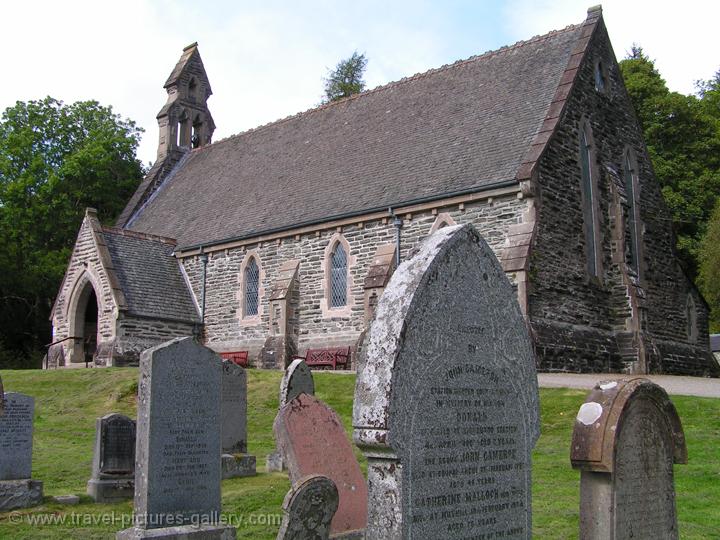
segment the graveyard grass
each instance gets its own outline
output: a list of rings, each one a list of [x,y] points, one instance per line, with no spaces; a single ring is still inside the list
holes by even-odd
[[[35,432],[33,454],[33,478],[44,481],[45,501],[41,507],[0,514],[0,538],[113,538],[116,531],[127,527],[132,508],[132,501],[114,504],[95,504],[85,493],[86,482],[90,478],[95,424],[95,418],[113,411],[134,417],[138,369],[109,368],[48,371],[0,371],[6,391],[28,393],[36,398]],[[533,536],[537,538],[578,538],[579,472],[570,468],[569,447],[574,416],[585,397],[583,390],[543,389],[541,393],[542,433],[533,455]],[[265,456],[273,450],[272,424],[276,413],[281,372],[248,370],[248,451],[258,458],[258,476],[223,480],[223,516],[233,519],[240,539],[274,539],[280,524],[282,500],[290,486],[285,473],[265,473]],[[688,445],[689,464],[675,467],[679,527],[681,538],[693,539],[710,538],[720,530],[720,463],[716,456],[720,440],[720,399],[711,399],[671,396],[682,420]],[[354,375],[315,372],[316,395],[338,412],[350,437]],[[52,502],[49,495],[80,494],[81,502],[76,506],[64,506]],[[355,450],[364,470],[365,464],[360,452]]]

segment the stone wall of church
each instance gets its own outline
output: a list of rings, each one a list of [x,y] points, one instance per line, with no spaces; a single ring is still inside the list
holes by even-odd
[[[364,295],[363,283],[376,250],[382,244],[394,244],[396,231],[391,219],[381,219],[343,227],[323,230],[233,249],[210,253],[206,274],[206,306],[204,336],[207,345],[219,352],[247,350],[252,363],[258,366],[260,351],[269,333],[269,311],[268,298],[280,266],[287,261],[300,260],[297,305],[290,307],[289,319],[296,322],[297,349],[302,355],[309,348],[350,346],[354,349],[365,324]],[[401,257],[405,257],[427,235],[438,218],[446,215],[458,224],[472,222],[500,257],[509,226],[521,222],[528,203],[513,193],[493,199],[485,199],[412,214],[400,214],[404,218],[401,233]],[[347,308],[328,310],[325,292],[325,266],[328,247],[341,235],[349,248],[348,265],[350,283]],[[240,297],[243,262],[250,256],[255,256],[260,268],[260,304],[258,317],[243,317]],[[196,298],[201,300],[202,264],[195,255],[182,260]]]
[[[147,349],[161,344],[169,340],[181,337],[191,337],[198,331],[195,325],[183,322],[153,319],[128,315],[122,315],[117,322],[117,336],[112,345],[112,366],[135,366],[139,365],[140,354]]]
[[[627,334],[631,300],[638,305],[638,321],[647,353],[647,363],[653,373],[706,373],[710,365],[706,307],[677,263],[670,217],[653,173],[633,110],[628,98],[604,27],[600,26],[590,43],[557,130],[539,163],[538,230],[531,258],[530,318],[542,370],[579,372],[588,371],[621,372],[633,369],[623,351],[632,341]],[[643,250],[639,287],[627,285],[626,261],[629,247],[623,248],[623,243],[611,230],[619,222],[613,200],[621,199],[627,227],[628,207],[622,184],[624,155],[628,147],[633,149],[637,159],[640,188],[641,243]],[[590,127],[592,134],[600,236],[601,268],[599,279],[591,277],[587,269],[581,188],[580,129],[585,120]],[[606,78],[605,91],[596,91],[595,74],[597,62],[604,66]],[[688,295],[695,297],[693,310],[686,309]],[[697,325],[696,337],[688,334],[690,323]]]

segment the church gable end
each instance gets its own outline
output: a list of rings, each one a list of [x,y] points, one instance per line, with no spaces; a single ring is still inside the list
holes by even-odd
[[[648,373],[657,372],[704,374],[711,370],[707,342],[707,311],[703,305],[695,307],[703,338],[694,344],[686,335],[685,298],[692,286],[676,261],[670,220],[644,144],[640,128],[626,92],[599,8],[592,8],[569,68],[573,71],[565,99],[547,143],[528,177],[537,182],[537,230],[531,255],[530,320],[534,332],[541,370]],[[626,173],[629,154],[635,170]]]

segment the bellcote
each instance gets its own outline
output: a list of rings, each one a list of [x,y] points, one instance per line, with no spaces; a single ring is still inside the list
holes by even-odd
[[[162,160],[176,150],[184,151],[210,144],[215,125],[207,105],[207,100],[213,94],[196,42],[183,49],[183,53],[164,86],[168,94],[168,100],[157,116],[159,127],[159,142],[157,160]]]

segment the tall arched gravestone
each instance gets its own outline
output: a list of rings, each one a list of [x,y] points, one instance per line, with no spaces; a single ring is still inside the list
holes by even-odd
[[[595,386],[578,412],[572,437],[571,460],[573,467],[581,470],[580,521],[580,538],[589,540],[652,539],[678,539],[673,472],[673,463],[687,463],[687,452],[681,422],[672,403],[664,390],[647,379],[634,379],[602,382]]]
[[[365,357],[360,359],[353,411],[354,439],[367,458],[369,491],[367,539],[429,538],[531,538],[531,451],[539,434],[538,389],[532,345],[513,290],[491,249],[471,225],[443,228],[424,241],[415,255],[396,270],[382,296],[367,339]]]

